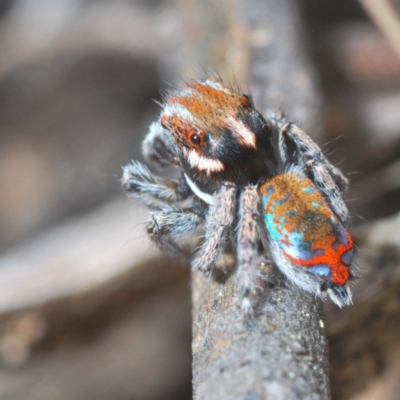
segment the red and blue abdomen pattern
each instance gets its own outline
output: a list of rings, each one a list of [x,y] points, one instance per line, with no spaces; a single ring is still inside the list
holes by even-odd
[[[259,189],[261,196],[265,223],[270,239],[280,251],[280,255],[295,267],[304,268],[313,275],[319,281],[336,285],[345,285],[350,277],[350,268],[353,250],[353,242],[348,232],[333,213],[316,186],[308,179],[292,173],[286,173],[275,177],[263,184]]]

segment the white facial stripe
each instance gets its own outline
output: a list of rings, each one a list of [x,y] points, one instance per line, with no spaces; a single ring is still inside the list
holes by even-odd
[[[185,179],[188,185],[195,195],[204,201],[208,204],[213,204],[213,196],[207,193],[202,192],[194,182],[185,174],[184,175]]]
[[[240,144],[242,144],[248,147],[251,147],[256,148],[256,138],[253,132],[252,132],[246,127],[242,121],[238,120],[231,116],[230,115],[227,119],[228,124],[231,129],[232,129],[232,133],[238,138]]]
[[[212,172],[219,172],[224,170],[224,166],[220,161],[205,157],[201,156],[194,150],[190,150],[184,153],[191,167],[197,168],[202,171],[206,171],[208,175]]]
[[[189,122],[194,122],[194,119],[195,120],[193,116],[186,108],[179,104],[166,104],[164,108],[162,113],[163,115],[172,116],[177,116]]]

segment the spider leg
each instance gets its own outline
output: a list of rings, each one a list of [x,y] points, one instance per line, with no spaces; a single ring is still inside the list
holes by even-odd
[[[340,191],[345,190],[348,186],[348,181],[341,172],[328,161],[316,143],[298,127],[291,123],[287,123],[282,128],[279,135],[279,149],[282,160],[289,165],[293,165],[306,172],[323,193],[325,198],[330,204],[334,212],[343,224],[347,224],[349,220],[349,215],[347,207],[342,198]]]
[[[332,210],[343,224],[346,226],[348,223],[350,218],[348,209],[343,199],[336,183],[323,164],[315,160],[310,160],[305,166],[309,174],[313,177],[312,179],[317,185],[319,187],[330,204]]]
[[[349,185],[348,179],[343,175],[339,169],[334,166],[327,160],[319,146],[303,131],[299,127],[294,124],[289,122],[282,127],[280,134],[280,141],[279,146],[281,151],[287,147],[288,138],[292,140],[301,156],[306,162],[310,160],[317,161],[322,164],[331,176],[335,183],[342,192],[347,189]],[[283,158],[288,153],[284,151],[284,154],[280,153]]]
[[[155,121],[150,125],[148,133],[142,143],[142,153],[147,160],[153,162],[160,167],[164,168],[172,165],[176,166],[180,165],[177,148],[173,141],[169,132],[161,126],[160,121]]]
[[[273,110],[267,110],[266,114],[265,115],[266,120],[273,126],[271,127],[277,127],[280,131],[283,127],[283,126],[289,122],[282,112],[281,111]]]
[[[219,189],[215,193],[213,197],[213,202],[210,206],[206,219],[206,236],[204,241],[193,264],[193,267],[204,272],[206,276],[210,275],[219,256],[224,247],[227,233],[233,222],[235,213],[236,203],[236,195],[237,191],[235,185],[228,183],[223,183]]]
[[[146,226],[148,235],[162,250],[166,250],[175,253],[182,253],[182,251],[175,240],[196,230],[204,221],[203,217],[201,215],[205,212],[200,209],[205,206],[203,202],[202,204],[194,202],[191,207],[183,208],[169,204],[165,204],[157,210],[149,213],[149,218]]]
[[[189,197],[191,193],[186,181],[182,178],[178,181],[169,180],[154,176],[145,165],[137,161],[133,161],[123,168],[122,182],[122,186],[124,190],[135,197],[151,209],[156,210],[162,208],[167,204],[171,204]]]
[[[258,228],[260,217],[260,200],[256,186],[249,186],[244,188],[242,195],[240,199],[239,212],[240,216],[238,234],[238,266],[240,291],[242,298],[241,307],[243,314],[247,317],[252,316],[252,307],[250,298],[254,291],[255,287],[255,265],[257,256],[258,244]]]
[[[191,193],[183,176],[179,181],[173,181],[154,176],[145,165],[137,161],[134,161],[123,168],[122,186],[127,192],[135,197],[152,210],[149,214],[149,218],[146,225],[148,235],[162,250],[166,250],[174,252],[181,252],[179,246],[175,243],[175,239],[182,235],[194,231],[205,220],[200,216],[204,214],[204,208],[209,206],[197,199],[193,200],[191,206],[186,208],[178,207],[175,203],[188,197]]]

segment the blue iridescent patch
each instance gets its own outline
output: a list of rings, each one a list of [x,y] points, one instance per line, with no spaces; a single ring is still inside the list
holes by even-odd
[[[322,264],[318,265],[317,265],[309,267],[308,270],[312,271],[315,274],[322,277],[330,277],[331,273],[331,270],[329,266]]]

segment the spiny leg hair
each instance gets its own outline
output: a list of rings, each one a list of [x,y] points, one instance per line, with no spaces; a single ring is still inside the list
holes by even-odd
[[[289,122],[281,129],[281,137],[287,135],[294,141],[301,156],[308,160],[314,160],[319,162],[324,165],[324,166],[332,177],[339,189],[343,191],[347,189],[349,185],[348,179],[342,174],[340,170],[331,164],[324,155],[319,146],[303,131],[296,125]]]
[[[151,161],[160,167],[164,168],[172,165],[179,166],[178,152],[169,132],[161,126],[160,121],[155,121],[150,125],[148,133],[142,143],[142,153],[147,161]]]
[[[187,190],[186,192],[182,189],[182,185],[187,186],[186,182],[183,180],[178,182],[154,176],[146,166],[140,162],[136,161],[133,161],[123,168],[122,182],[122,186],[124,190],[135,197],[149,208],[154,210],[162,208],[166,204],[171,204],[184,199],[188,197],[191,191]]]
[[[295,143],[302,156],[308,160],[318,158],[324,165],[340,190],[341,191],[348,189],[349,183],[348,179],[341,173],[341,171],[330,163],[323,154],[319,146],[306,134],[296,125],[289,121],[287,119],[281,112],[276,112],[269,110],[266,115],[266,118],[272,127],[276,127],[280,130],[279,135],[279,146],[280,152],[284,162],[287,155],[287,152],[282,153],[282,150],[286,147],[284,142],[285,140],[284,135],[288,134]]]
[[[223,183],[213,196],[213,202],[210,206],[206,219],[205,239],[193,264],[193,268],[203,271],[206,276],[210,275],[219,256],[224,247],[225,242],[228,230],[233,224],[236,208],[236,186],[230,183]]]
[[[305,171],[320,189],[331,206],[333,211],[345,226],[349,220],[349,215],[347,207],[342,198],[340,191],[346,189],[348,185],[348,181],[341,172],[326,159],[321,150],[299,127],[291,123],[286,123],[280,131],[279,142],[279,148],[281,157],[284,162],[288,162],[289,155],[288,144],[288,139],[294,143],[299,154],[299,161],[298,166],[305,169]]]
[[[196,207],[181,208],[174,205],[165,204],[160,210],[150,212],[147,224],[147,231],[150,237],[161,249],[176,253],[182,252],[180,248],[176,243],[175,240],[180,237],[194,231],[204,222],[204,218],[202,217],[200,212],[196,212]]]
[[[319,187],[330,204],[333,211],[342,223],[346,226],[350,220],[349,212],[337,186],[329,173],[323,164],[315,160],[309,160],[305,166],[309,173],[309,174],[313,176],[313,180]]]
[[[239,285],[242,298],[241,307],[243,313],[246,317],[250,317],[252,313],[251,297],[255,288],[255,265],[257,256],[258,242],[258,227],[260,219],[260,199],[256,186],[248,186],[244,188],[241,196],[239,206],[239,212],[240,218],[239,222],[237,252],[238,256],[239,276]]]
[[[191,232],[198,228],[204,220],[201,216],[204,212],[205,205],[199,200],[194,199],[191,206],[186,208],[180,207],[174,204],[178,201],[183,200],[189,196],[190,192],[185,180],[182,178],[177,182],[154,176],[145,165],[137,161],[134,161],[123,168],[122,186],[127,192],[135,197],[153,211],[149,213],[149,217],[146,225],[147,231],[150,237],[162,250],[166,250],[174,252],[182,252],[174,240],[180,236]]]

